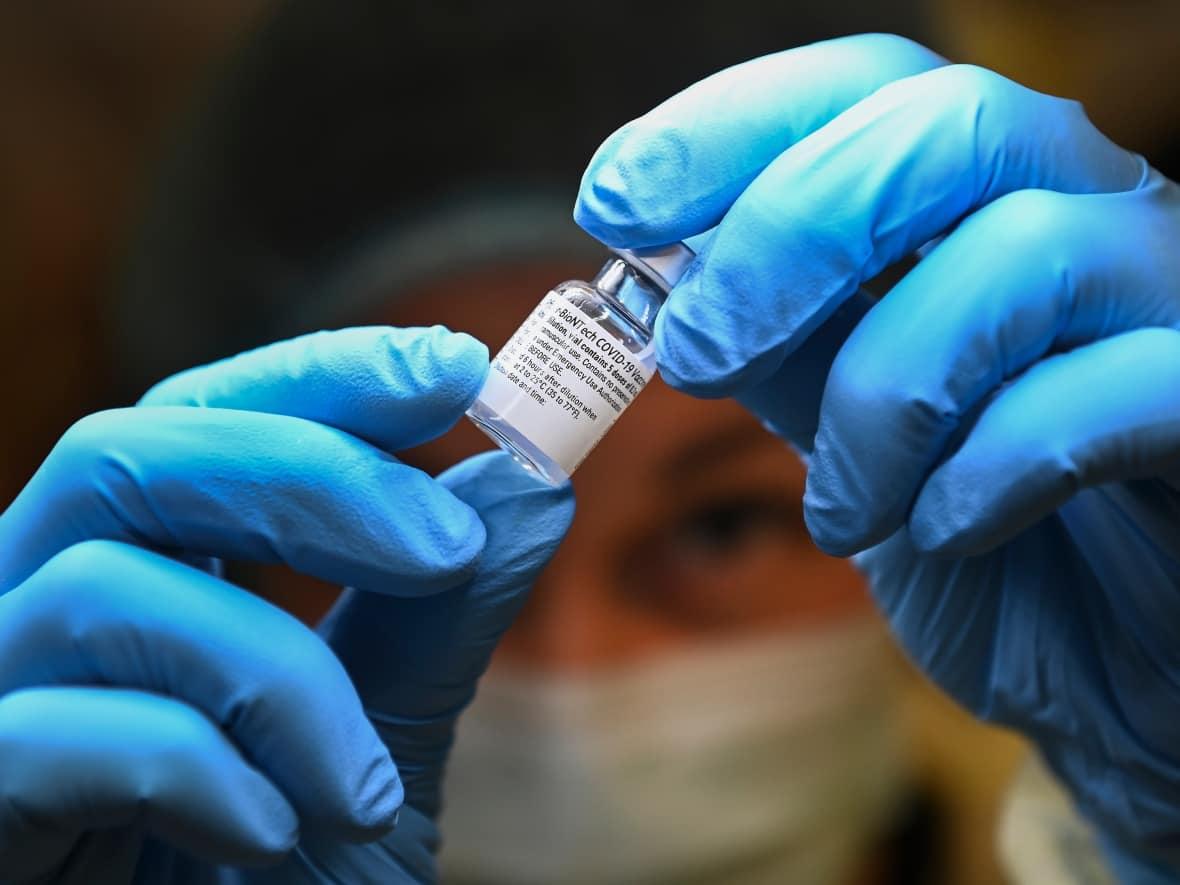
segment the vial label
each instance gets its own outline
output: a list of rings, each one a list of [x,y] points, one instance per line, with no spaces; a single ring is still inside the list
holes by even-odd
[[[638,352],[633,352],[609,328],[556,290],[550,290],[492,362],[480,399],[570,475],[647,383],[655,371],[654,345],[650,342]]]

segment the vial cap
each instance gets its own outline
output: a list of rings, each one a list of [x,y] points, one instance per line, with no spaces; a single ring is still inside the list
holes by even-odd
[[[681,278],[696,256],[695,252],[683,243],[679,242],[665,246],[634,250],[610,247],[610,251],[648,277],[666,293],[670,291]]]

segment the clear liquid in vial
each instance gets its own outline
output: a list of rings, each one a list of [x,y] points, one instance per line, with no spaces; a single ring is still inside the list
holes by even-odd
[[[494,359],[486,385],[467,414],[476,425],[523,466],[554,485],[564,483],[656,371],[652,334],[620,304],[587,282],[570,281],[551,290]]]

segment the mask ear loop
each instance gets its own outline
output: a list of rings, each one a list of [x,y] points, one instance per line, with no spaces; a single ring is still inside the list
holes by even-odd
[[[592,268],[601,262],[602,246],[574,224],[567,200],[547,191],[517,192],[510,194],[478,194],[446,200],[433,209],[389,222],[364,238],[328,270],[299,288],[275,330],[280,338],[314,329],[349,323],[357,317],[371,315],[402,293],[442,276],[491,265],[551,259],[582,263]]]

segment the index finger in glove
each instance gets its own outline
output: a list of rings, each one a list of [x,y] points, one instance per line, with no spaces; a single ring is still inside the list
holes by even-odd
[[[154,386],[139,402],[146,406],[180,405],[253,411],[303,418],[343,430],[389,452],[409,448],[440,435],[458,420],[479,392],[488,369],[487,347],[472,337],[436,326],[425,328],[364,327],[314,333],[267,346],[173,376]]]
[[[696,83],[611,135],[598,149],[584,174],[575,210],[576,222],[597,238],[610,245],[632,248],[667,244],[700,233],[717,224],[738,196],[779,154],[885,84],[947,63],[940,56],[905,38],[884,34],[865,34],[804,46],[738,64]]]
[[[883,87],[783,153],[767,166],[734,202],[696,266],[674,291],[656,321],[661,372],[673,385],[699,395],[729,395],[766,378],[866,280],[957,223],[963,216],[1003,195],[1030,188],[1078,194],[1128,191],[1144,185],[1150,171],[1143,159],[1116,146],[1091,125],[1079,104],[1034,92],[987,70],[957,64],[926,72]]]
[[[417,595],[456,585],[471,574],[484,543],[484,527],[472,509],[423,472],[342,431],[300,418],[225,409],[162,407],[118,410],[89,416],[72,427],[0,520],[0,594],[19,583],[57,552],[89,539],[113,539],[169,551],[263,562],[284,562],[299,571],[329,581],[381,592]]]

